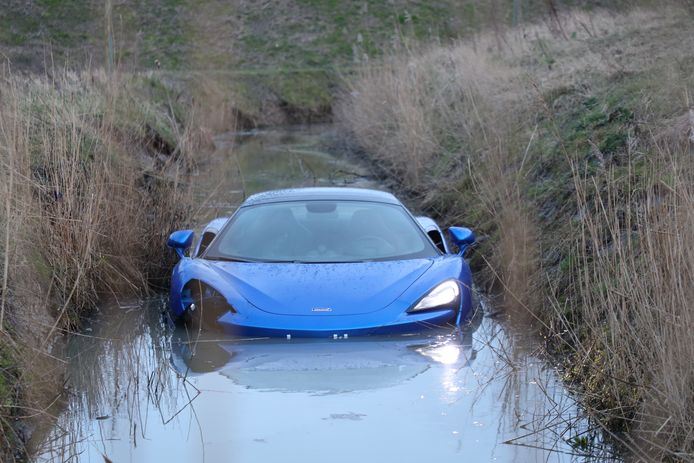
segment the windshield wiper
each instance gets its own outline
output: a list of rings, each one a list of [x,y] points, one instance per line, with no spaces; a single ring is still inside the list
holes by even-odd
[[[374,262],[371,260],[366,260],[344,261],[306,261],[295,260],[291,261],[280,261],[283,262],[298,264],[344,264],[357,263],[361,263]]]
[[[212,256],[214,257],[206,257],[206,259],[211,260],[226,262],[234,262],[251,263],[258,262],[260,261],[256,261],[238,258],[232,257],[216,256]]]
[[[281,263],[286,264],[339,264],[362,263],[374,262],[374,260],[337,261],[314,261],[292,260],[255,260],[223,256],[206,256],[205,259],[224,262],[258,263],[262,263],[277,264]]]

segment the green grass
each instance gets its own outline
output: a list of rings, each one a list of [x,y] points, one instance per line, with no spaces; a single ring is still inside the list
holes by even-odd
[[[43,59],[43,55],[35,55],[38,49],[48,45],[52,47],[52,52],[62,57],[71,52],[78,54],[80,49],[95,39],[93,35],[98,17],[94,15],[95,11],[89,4],[79,0],[41,0],[34,3],[15,2],[3,7],[0,13],[0,46],[4,45],[12,47],[28,47],[27,53],[35,56],[25,56],[24,61],[35,61]]]
[[[38,18],[22,15],[10,16],[0,16],[0,43],[6,46],[15,47],[26,45],[29,41],[31,31],[38,30],[39,20]]]
[[[451,2],[442,2],[435,7],[423,2],[396,2],[392,4],[379,1],[357,2],[345,2],[333,0],[299,0],[295,17],[280,17],[277,11],[270,9],[243,13],[244,23],[249,26],[240,38],[240,65],[263,69],[267,72],[276,74],[265,84],[270,93],[289,105],[303,110],[314,111],[318,108],[329,108],[339,80],[339,74],[333,70],[338,67],[348,74],[351,68],[375,59],[392,50],[394,40],[423,40],[441,36],[440,31],[445,30],[447,36],[453,37],[449,24],[450,16],[444,12]],[[293,72],[282,72],[289,68]],[[265,25],[275,26],[268,29]]]
[[[472,0],[462,3],[452,0],[424,2],[408,0],[381,1],[300,0],[274,4],[270,7],[241,0],[157,0],[146,2],[127,0],[113,3],[112,22],[117,62],[127,68],[154,69],[156,60],[165,71],[250,71],[271,77],[254,81],[247,79],[234,80],[231,73],[223,84],[244,97],[239,99],[240,110],[262,119],[262,108],[269,101],[277,101],[294,112],[312,114],[319,110],[328,112],[342,77],[349,75],[354,67],[375,60],[404,43],[437,41],[444,42],[479,31],[491,20],[510,25],[513,20],[513,0],[502,0],[494,11],[485,0]],[[54,60],[90,61],[94,65],[104,65],[107,46],[105,4],[75,0],[38,0],[27,7],[23,2],[12,2],[0,10],[0,50],[6,53],[17,67],[38,70],[44,66],[46,45],[51,47]],[[523,18],[530,19],[547,8],[543,0],[524,1]],[[594,0],[576,1],[590,5]]]
[[[645,168],[646,159],[633,156],[627,161],[628,156],[627,143],[629,134],[638,130],[635,114],[643,110],[639,94],[651,80],[636,76],[623,76],[620,80],[597,82],[588,90],[584,89],[580,92],[566,88],[543,95],[547,107],[555,108],[550,115],[542,111],[536,115],[538,123],[538,138],[528,156],[535,161],[525,193],[534,205],[537,212],[536,219],[543,232],[539,238],[543,252],[543,268],[552,275],[553,281],[565,290],[571,287],[570,280],[577,262],[573,255],[573,241],[565,238],[571,236],[576,225],[574,218],[580,221],[576,202],[571,163],[575,163],[584,175],[597,175],[612,168],[625,185],[632,184],[640,169]],[[570,300],[573,295],[568,291],[559,295],[561,301]],[[633,170],[628,177],[627,169]]]

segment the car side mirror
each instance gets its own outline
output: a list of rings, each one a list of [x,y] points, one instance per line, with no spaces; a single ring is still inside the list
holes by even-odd
[[[474,232],[468,228],[462,227],[449,227],[448,231],[453,242],[457,246],[459,250],[458,255],[462,256],[464,254],[468,247],[475,243],[476,239]]]
[[[175,250],[179,257],[183,258],[185,251],[191,247],[194,237],[194,230],[180,230],[172,233],[169,237],[167,241],[167,246],[168,246]]]

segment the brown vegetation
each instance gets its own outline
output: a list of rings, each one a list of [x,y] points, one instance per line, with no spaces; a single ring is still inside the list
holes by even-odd
[[[407,50],[366,71],[349,84],[337,116],[374,161],[445,222],[472,226],[483,237],[472,262],[482,269],[477,281],[502,289],[504,306],[524,308],[540,325],[553,350],[565,354],[568,381],[577,381],[587,406],[610,431],[625,425],[632,431],[628,441],[637,456],[647,459],[685,459],[694,457],[694,374],[691,309],[694,256],[687,246],[693,237],[691,122],[688,117],[692,78],[691,20],[688,12],[674,7],[655,12],[638,9],[623,17],[602,11],[553,16],[548,23],[484,34],[454,46]]]
[[[203,137],[183,115],[182,102],[162,96],[171,94],[154,76],[129,77],[98,72],[64,73],[58,79],[26,78],[5,74],[0,82],[0,189],[2,244],[2,279],[0,315],[0,437],[3,449],[17,448],[25,436],[17,434],[14,419],[49,415],[48,406],[61,395],[63,363],[50,355],[58,334],[70,332],[99,298],[147,291],[148,283],[163,284],[170,268],[170,253],[165,250],[166,236],[190,216],[189,189],[185,181],[191,165],[190,154]]]
[[[694,444],[694,343],[691,337],[694,326],[694,314],[691,309],[694,292],[694,256],[690,243],[694,236],[694,166],[689,145],[655,145],[645,179],[632,180],[623,189],[615,186],[620,184],[613,171],[587,178],[577,173],[577,192],[579,208],[585,216],[577,228],[577,260],[575,272],[581,296],[581,326],[575,331],[587,333],[577,345],[576,366],[569,374],[571,379],[590,378],[591,384],[587,390],[587,401],[595,406],[606,421],[628,419],[636,434],[637,451],[646,458],[664,455],[673,458],[691,458]]]

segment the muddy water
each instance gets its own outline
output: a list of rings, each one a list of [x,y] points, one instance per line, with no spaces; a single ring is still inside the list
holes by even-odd
[[[120,301],[102,306],[81,336],[73,336],[63,354],[68,364],[68,389],[48,435],[38,436],[33,441],[37,461],[63,461],[73,459],[89,462],[210,461],[258,462],[497,461],[504,462],[579,461],[609,457],[572,397],[559,383],[556,371],[532,351],[537,342],[512,323],[491,318],[483,299],[470,325],[455,331],[429,331],[417,336],[317,341],[219,338],[172,327],[166,320],[166,299],[160,297],[144,301]],[[247,134],[241,138],[218,137],[218,152],[197,178],[201,208],[197,221],[231,212],[246,194],[269,188],[303,185],[375,186],[363,168],[348,160],[326,154],[322,146],[331,129],[320,126]]]

